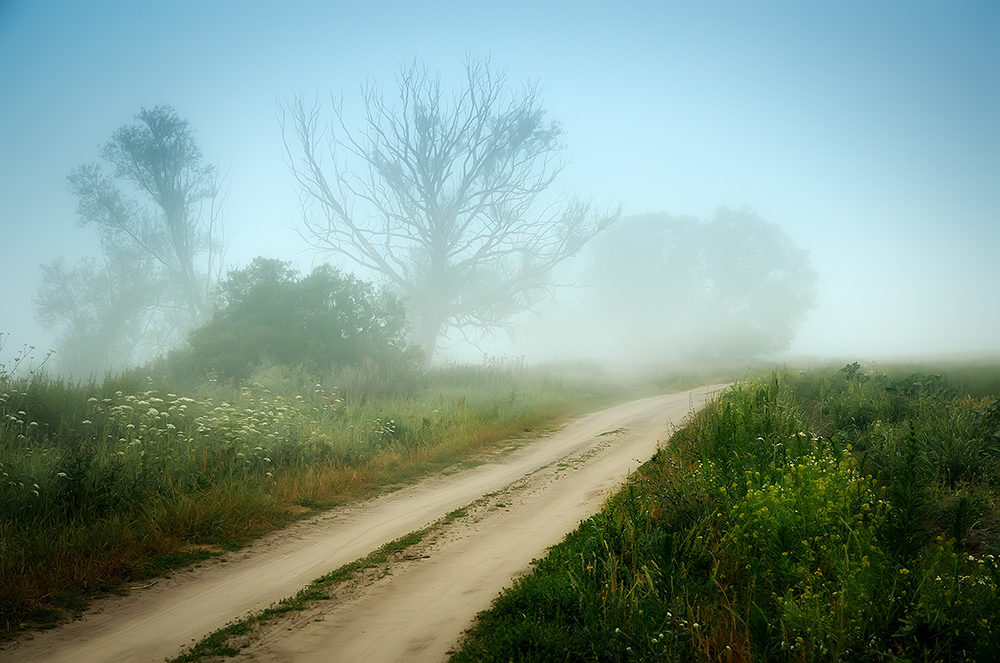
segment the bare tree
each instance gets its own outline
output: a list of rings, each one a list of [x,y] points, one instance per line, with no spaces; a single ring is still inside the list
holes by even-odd
[[[508,90],[505,72],[492,70],[487,60],[467,60],[463,87],[451,94],[443,93],[439,78],[414,64],[403,68],[397,78],[398,97],[387,100],[373,81],[362,88],[364,128],[354,133],[347,128],[342,102],[334,101],[335,122],[321,127],[319,102],[308,105],[300,97],[284,107],[281,118],[287,158],[300,188],[303,205],[302,233],[315,247],[347,257],[358,265],[381,274],[407,298],[427,360],[432,360],[441,334],[451,327],[468,335],[505,328],[512,316],[532,307],[552,289],[555,266],[578,253],[585,243],[617,217],[617,213],[594,214],[588,201],[554,195],[550,190],[565,165],[559,160],[561,127],[545,118],[537,86],[528,83],[517,93]]]

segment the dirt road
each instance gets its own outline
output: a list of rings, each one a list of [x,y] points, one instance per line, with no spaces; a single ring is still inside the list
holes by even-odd
[[[103,601],[84,618],[0,652],[0,661],[98,663],[159,662],[179,654],[183,647],[243,615],[291,595],[319,576],[368,554],[385,543],[433,523],[455,509],[466,507],[468,515],[451,523],[422,544],[416,559],[394,566],[390,574],[348,596],[273,624],[246,653],[255,661],[442,661],[478,612],[488,607],[493,597],[583,519],[597,511],[608,494],[669,435],[670,429],[720,387],[707,387],[683,393],[634,401],[577,419],[555,433],[525,445],[494,462],[450,475],[443,475],[354,506],[336,509],[290,526],[219,562],[206,563],[123,597]]]

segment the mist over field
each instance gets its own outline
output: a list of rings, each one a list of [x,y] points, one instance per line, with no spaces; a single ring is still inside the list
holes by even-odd
[[[1000,649],[998,477],[1000,446],[1000,3],[993,1],[682,2],[678,0],[441,2],[0,0],[0,660],[215,659],[239,650],[261,660],[435,658],[509,660],[530,651],[540,659],[992,660]]]
[[[440,363],[509,354],[535,361],[592,360],[630,364],[766,358],[868,359],[1000,354],[1000,259],[1000,42],[1000,9],[993,3],[840,3],[823,7],[794,4],[558,3],[472,7],[461,4],[297,2],[281,6],[182,2],[159,5],[40,3],[0,2],[0,228],[4,293],[0,363],[27,345],[60,349],[51,365],[81,375],[97,366],[123,367],[177,346],[224,303],[234,311],[254,300],[239,283],[277,283],[283,288],[341,288],[385,325],[378,352],[404,352],[401,305],[406,307],[411,341]],[[497,133],[461,134],[475,158],[439,163],[395,140],[400,116],[430,137],[468,110]],[[184,139],[183,204],[171,203],[134,162],[157,123]],[[406,198],[423,185],[462,211],[439,217]],[[422,100],[441,111],[438,124],[405,114]],[[217,322],[219,348],[232,347],[233,337]],[[461,170],[487,153],[478,171]]]

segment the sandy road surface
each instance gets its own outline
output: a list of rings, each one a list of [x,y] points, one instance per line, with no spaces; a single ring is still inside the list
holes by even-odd
[[[343,601],[332,601],[295,619],[277,623],[248,654],[259,661],[441,661],[476,615],[535,558],[598,509],[610,490],[654,450],[693,407],[698,408],[717,386],[635,401],[577,419],[557,432],[522,447],[499,460],[451,475],[442,475],[364,503],[327,512],[288,527],[227,558],[228,562],[203,565],[125,597],[103,601],[81,620],[0,651],[0,661],[98,663],[160,662],[181,652],[182,647],[237,618],[295,593],[311,581],[492,492],[502,496],[487,500],[422,545],[426,557],[394,568],[392,574]]]

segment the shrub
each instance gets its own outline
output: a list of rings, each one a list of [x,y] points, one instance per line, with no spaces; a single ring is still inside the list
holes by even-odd
[[[696,414],[632,479],[632,483],[542,560],[531,579],[521,580],[480,622],[453,660],[543,660],[523,653],[538,645],[538,634],[559,632],[561,641],[546,652],[551,660],[670,660],[773,661],[998,660],[1000,630],[991,618],[1000,611],[1000,530],[997,526],[997,434],[1000,417],[995,394],[964,394],[940,375],[906,373],[900,378],[853,363],[842,369],[773,376],[741,383]],[[975,386],[998,384],[991,368],[963,372],[963,383]],[[577,597],[576,612],[560,607],[573,605],[558,577],[567,576]],[[517,595],[531,590],[530,603]],[[553,596],[538,596],[540,587]]]
[[[190,334],[186,349],[174,353],[167,364],[174,375],[187,378],[210,376],[226,380],[247,380],[255,369],[268,365],[302,366],[314,375],[319,375],[336,366],[354,365],[365,360],[383,366],[420,364],[419,354],[406,340],[407,327],[403,303],[392,293],[326,265],[317,266],[309,275],[302,277],[287,262],[257,257],[247,268],[231,271],[221,285],[221,303],[210,321]]]

